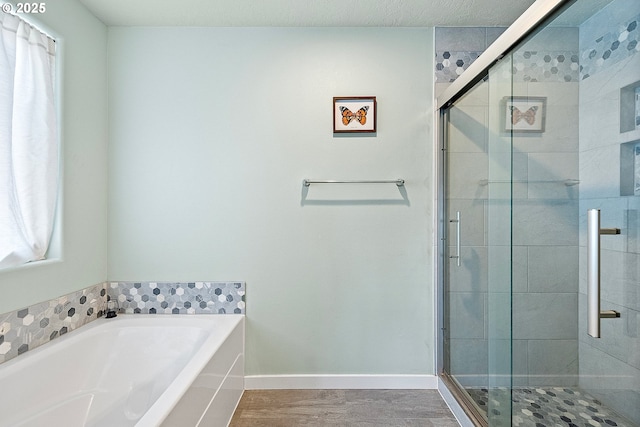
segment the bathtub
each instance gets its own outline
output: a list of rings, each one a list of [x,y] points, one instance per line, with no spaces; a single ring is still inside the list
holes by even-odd
[[[244,382],[244,315],[124,315],[111,319],[99,319],[77,330],[0,365],[0,426],[22,427],[49,426],[141,427],[162,426],[226,426],[230,420],[242,393]]]

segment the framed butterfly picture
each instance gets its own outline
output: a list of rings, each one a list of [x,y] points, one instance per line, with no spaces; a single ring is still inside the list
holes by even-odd
[[[521,132],[540,133],[545,132],[546,104],[547,97],[506,97],[502,100],[505,106],[504,122],[505,120],[505,131]]]
[[[377,112],[376,97],[333,97],[333,133],[376,133]]]

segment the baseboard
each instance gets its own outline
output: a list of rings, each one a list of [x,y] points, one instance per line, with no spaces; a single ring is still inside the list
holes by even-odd
[[[245,390],[277,389],[438,389],[438,378],[434,375],[259,375],[251,376],[245,376]]]

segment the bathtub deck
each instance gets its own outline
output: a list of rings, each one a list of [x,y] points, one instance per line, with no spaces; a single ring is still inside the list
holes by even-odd
[[[326,426],[333,427],[372,426],[383,427],[388,426],[457,427],[458,423],[436,390],[246,390],[231,421],[230,427],[253,427]]]

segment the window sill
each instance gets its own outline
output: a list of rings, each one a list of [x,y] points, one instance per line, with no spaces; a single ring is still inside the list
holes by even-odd
[[[62,258],[51,258],[35,261],[29,262],[21,265],[3,268],[0,269],[0,274],[30,269],[55,264],[62,262]]]

